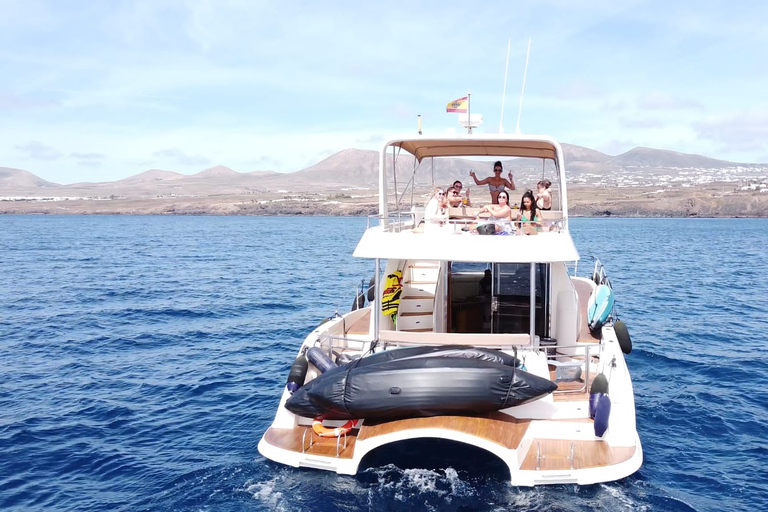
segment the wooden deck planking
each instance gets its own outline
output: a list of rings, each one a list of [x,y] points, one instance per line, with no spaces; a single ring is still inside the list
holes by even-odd
[[[360,430],[359,439],[363,440],[386,434],[407,430],[437,428],[464,433],[482,438],[510,449],[517,449],[529,425],[531,420],[521,420],[499,412],[495,412],[484,416],[439,416],[424,418],[412,418],[378,423],[366,421]]]
[[[555,439],[534,439],[524,460],[521,465],[520,470],[537,470],[537,442],[541,448],[540,470],[571,470],[571,463],[568,459],[571,452],[571,445],[574,444],[574,457],[573,468],[578,470],[587,468],[608,466],[629,460],[635,454],[635,447],[611,447],[607,442],[595,440],[594,441],[582,440],[576,441]]]
[[[354,334],[365,335],[369,334],[370,325],[371,319],[371,313],[370,308],[364,315],[347,328],[345,334]]]
[[[300,453],[302,452],[302,441],[305,431],[307,431],[304,440],[306,448],[305,453],[312,455],[321,456],[336,457],[336,449],[337,438],[325,438],[315,435],[311,426],[298,426],[291,429],[273,428],[269,428],[265,434],[265,440],[270,444],[279,448]],[[355,442],[358,434],[358,430],[352,430],[346,437],[347,447],[340,451],[339,458],[350,459],[353,457]],[[344,438],[340,438],[340,447],[344,446]],[[311,438],[313,442],[312,446],[308,446]]]

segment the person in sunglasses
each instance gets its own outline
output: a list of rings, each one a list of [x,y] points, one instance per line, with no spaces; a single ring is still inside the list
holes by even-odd
[[[493,225],[495,230],[490,232],[509,234],[515,233],[512,216],[512,210],[509,206],[509,194],[505,191],[501,191],[498,195],[499,204],[493,204],[483,207],[478,214],[478,218],[486,218],[479,223],[478,227],[485,225]]]
[[[490,192],[492,204],[499,204],[498,197],[500,192],[504,191],[506,186],[510,191],[515,190],[515,186],[512,173],[508,172],[508,180],[502,177],[502,164],[499,160],[494,163],[494,176],[485,178],[482,180],[478,180],[473,170],[470,171],[470,175],[478,186],[487,184]]]
[[[449,204],[447,198],[445,190],[440,187],[436,187],[432,193],[425,209],[425,232],[434,232],[447,227],[448,217],[448,208]]]
[[[461,193],[463,189],[463,185],[460,180],[456,180],[453,184],[448,190],[447,194],[449,205],[452,207],[467,206],[471,207],[470,192],[470,188],[466,189],[466,197],[462,200]]]

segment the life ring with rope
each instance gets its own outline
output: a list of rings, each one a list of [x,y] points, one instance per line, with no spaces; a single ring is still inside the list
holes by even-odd
[[[312,424],[313,430],[319,437],[338,437],[345,435],[358,426],[361,420],[357,419],[347,421],[345,424],[339,427],[325,427],[320,417],[314,419]]]

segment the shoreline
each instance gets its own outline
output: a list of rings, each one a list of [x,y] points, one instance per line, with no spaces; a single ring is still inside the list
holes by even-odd
[[[352,197],[333,190],[308,194],[260,194],[256,195],[224,194],[206,196],[113,198],[109,199],[61,198],[46,200],[0,200],[0,215],[29,214],[54,215],[161,215],[254,216],[362,216],[378,214],[378,198],[371,194],[363,197]],[[677,218],[768,218],[768,193],[734,190],[726,190],[721,185],[671,189],[575,187],[569,190],[569,217]],[[487,196],[475,196],[471,199],[478,205],[490,202]],[[423,190],[414,198],[417,205],[424,204]]]

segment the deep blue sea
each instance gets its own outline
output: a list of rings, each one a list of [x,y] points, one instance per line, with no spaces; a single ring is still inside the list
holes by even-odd
[[[359,281],[372,276],[373,262],[350,257],[367,221],[360,218],[164,217],[92,216],[0,216],[0,510],[154,511],[343,510],[526,511],[656,510],[671,511],[768,511],[768,258],[768,219],[572,219],[572,231],[582,256],[597,255],[605,263],[615,291],[619,315],[628,325],[635,348],[628,358],[636,395],[638,427],[646,456],[640,472],[619,482],[589,486],[514,488],[498,475],[468,470],[461,460],[443,467],[371,467],[355,477],[286,467],[264,460],[255,447],[272,419],[291,363],[302,340],[325,316],[349,310]]]

